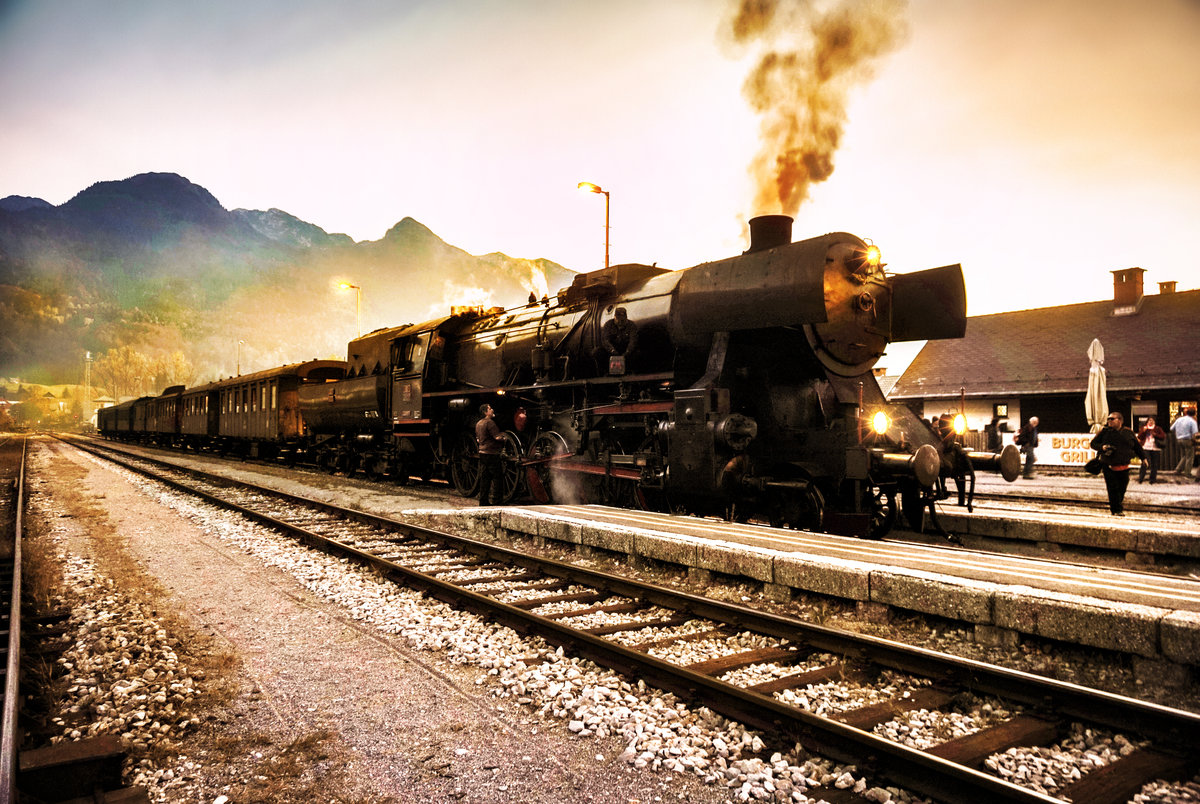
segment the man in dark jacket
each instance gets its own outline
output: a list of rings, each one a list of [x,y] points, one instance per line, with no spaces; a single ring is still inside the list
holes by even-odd
[[[481,419],[476,423],[476,435],[480,465],[480,479],[479,500],[481,506],[499,504],[503,437],[494,419],[495,413],[491,406],[485,403],[480,408]]]
[[[1034,468],[1036,461],[1036,448],[1038,444],[1038,428],[1039,418],[1035,416],[1030,418],[1026,424],[1020,428],[1014,442],[1025,456],[1025,461],[1022,476],[1028,479],[1035,477]]]
[[[1141,445],[1132,431],[1123,427],[1123,415],[1119,413],[1111,413],[1108,417],[1106,425],[1092,440],[1090,446],[1097,451],[1102,467],[1111,512],[1115,516],[1124,516],[1123,501],[1129,482],[1131,460],[1135,455],[1145,461],[1145,454]]]

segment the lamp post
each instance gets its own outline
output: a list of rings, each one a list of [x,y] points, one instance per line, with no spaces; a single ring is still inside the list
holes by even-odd
[[[356,317],[358,337],[361,337],[361,287],[350,283],[342,282],[338,286],[344,290],[354,289],[356,292]]]
[[[90,409],[93,402],[93,396],[91,388],[91,376],[92,356],[90,351],[85,351],[85,381],[84,401],[81,413],[81,417],[85,423],[90,421],[92,413]]]
[[[240,376],[240,364],[242,347],[245,342],[239,339],[237,349],[236,376]]]
[[[610,193],[597,185],[589,182],[581,182],[577,185],[578,189],[588,192],[603,194],[605,198],[605,256],[604,267],[609,268],[610,219]]]

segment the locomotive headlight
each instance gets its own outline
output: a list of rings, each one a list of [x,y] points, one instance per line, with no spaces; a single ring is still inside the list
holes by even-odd
[[[890,425],[890,420],[886,413],[882,411],[877,411],[872,418],[872,427],[875,433],[879,435],[885,435]]]
[[[873,268],[878,268],[881,263],[881,251],[876,245],[869,245],[865,252],[865,257],[867,264]]]
[[[956,415],[953,420],[953,430],[958,435],[963,435],[967,429],[967,424],[965,416],[961,413]]]

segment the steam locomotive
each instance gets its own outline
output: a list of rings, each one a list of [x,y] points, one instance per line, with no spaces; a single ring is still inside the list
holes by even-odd
[[[997,454],[965,451],[948,423],[932,428],[905,407],[887,404],[871,370],[890,341],[961,337],[965,331],[965,289],[959,264],[899,276],[886,274],[877,248],[846,232],[791,243],[791,217],[776,215],[751,219],[751,246],[742,255],[677,271],[632,263],[578,275],[569,287],[515,309],[457,309],[437,320],[375,331],[350,342],[344,373],[318,360],[125,403],[99,420],[103,434],[315,462],[326,469],[405,481],[443,477],[463,495],[473,495],[480,483],[474,429],[483,402],[493,406],[504,437],[503,500],[590,502],[687,512],[868,537],[885,535],[901,512],[919,529],[952,480],[962,494],[972,492],[975,470],[999,471],[1010,482],[1020,471],[1020,457],[1012,446]],[[603,329],[620,309],[636,327],[636,347],[614,358],[603,347]],[[174,424],[163,398],[175,398]]]

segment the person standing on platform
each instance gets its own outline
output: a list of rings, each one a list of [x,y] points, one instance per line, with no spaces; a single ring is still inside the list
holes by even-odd
[[[1001,451],[1002,447],[1002,437],[999,428],[1000,418],[994,415],[989,424],[985,425],[986,443],[986,449],[990,452],[997,453]]]
[[[1130,463],[1134,455],[1145,461],[1145,454],[1133,431],[1123,427],[1123,416],[1119,413],[1111,413],[1108,417],[1106,425],[1092,440],[1090,444],[1092,449],[1096,450],[1103,467],[1103,472],[1111,513],[1115,516],[1124,517],[1123,502],[1129,482]]]
[[[476,435],[480,465],[480,475],[479,504],[483,506],[499,504],[503,437],[494,419],[495,413],[491,406],[486,403],[480,406],[481,419],[476,423]]]
[[[1150,484],[1156,484],[1162,447],[1166,437],[1165,431],[1157,425],[1154,417],[1149,417],[1144,426],[1138,431],[1138,439],[1147,457],[1142,461],[1139,472],[1138,483],[1142,483],[1145,479],[1148,466],[1150,477]]]
[[[1196,412],[1194,408],[1186,408],[1171,426],[1171,431],[1180,450],[1181,458],[1174,471],[1177,474],[1188,476],[1191,471],[1196,450],[1194,438],[1199,430],[1195,416]]]
[[[1025,456],[1025,461],[1022,476],[1027,479],[1035,478],[1034,467],[1036,460],[1036,454],[1035,449],[1038,445],[1038,428],[1039,418],[1033,415],[1028,421],[1018,432],[1014,440],[1016,444]]]

